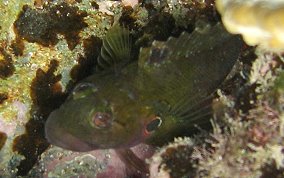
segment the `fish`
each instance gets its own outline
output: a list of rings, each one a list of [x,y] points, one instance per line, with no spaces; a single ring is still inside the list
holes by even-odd
[[[68,150],[84,152],[99,149],[120,149],[132,147],[140,143],[144,143],[155,146],[160,146],[172,140],[176,137],[191,135],[200,127],[206,127],[210,126],[211,104],[214,93],[224,81],[238,59],[243,43],[239,36],[229,34],[221,23],[196,29],[192,33],[184,32],[178,37],[171,37],[166,41],[154,41],[151,46],[140,48],[138,59],[133,59],[133,41],[130,32],[127,28],[115,25],[109,30],[103,40],[101,51],[94,74],[80,81],[71,92],[64,103],[50,114],[45,124],[45,136],[50,143]]]

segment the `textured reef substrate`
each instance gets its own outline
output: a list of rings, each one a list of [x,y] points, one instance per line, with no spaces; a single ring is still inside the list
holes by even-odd
[[[150,177],[179,177],[183,176],[194,177],[259,177],[284,177],[283,160],[284,116],[283,112],[284,92],[283,57],[281,53],[283,46],[283,41],[273,41],[284,33],[283,24],[275,26],[256,26],[271,34],[270,40],[263,39],[257,36],[255,43],[246,38],[246,33],[234,29],[245,24],[234,18],[224,18],[232,7],[238,15],[244,9],[250,8],[257,12],[260,8],[259,1],[226,1],[217,0],[218,13],[213,0],[201,1],[195,0],[165,1],[144,0],[140,1],[115,1],[61,0],[55,1],[26,0],[24,1],[0,1],[0,14],[2,18],[0,30],[0,177],[13,177],[17,176],[40,177],[80,176],[91,177],[95,175],[135,175],[134,171],[129,171],[112,150],[100,150],[93,153],[79,153],[67,151],[50,145],[44,137],[44,124],[49,114],[56,108],[60,106],[76,83],[92,73],[102,44],[101,39],[114,22],[118,22],[131,30],[136,41],[137,54],[140,47],[149,46],[153,40],[165,41],[170,35],[176,37],[183,31],[192,32],[197,24],[214,24],[222,20],[230,32],[244,34],[244,39],[248,44],[261,44],[255,47],[245,46],[238,63],[230,76],[217,93],[213,105],[214,110],[213,131],[200,130],[200,134],[187,138],[179,138],[165,146],[155,150],[155,154],[151,158],[148,154],[153,154],[152,149],[145,145],[137,148],[139,153],[143,153],[143,159],[148,158],[146,162],[150,165]],[[253,28],[255,24],[265,24],[255,20],[247,23]],[[275,1],[265,2],[269,7],[280,1]],[[275,12],[270,16],[283,17]],[[118,164],[122,167],[112,166]],[[282,9],[282,5],[277,8]]]

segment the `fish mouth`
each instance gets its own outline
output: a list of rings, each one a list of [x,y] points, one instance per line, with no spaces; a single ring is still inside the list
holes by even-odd
[[[50,144],[69,150],[73,151],[82,152],[90,151],[96,149],[96,147],[91,145],[76,137],[64,130],[64,128],[60,128],[56,121],[52,116],[55,113],[51,113],[51,114],[45,124],[45,137]]]

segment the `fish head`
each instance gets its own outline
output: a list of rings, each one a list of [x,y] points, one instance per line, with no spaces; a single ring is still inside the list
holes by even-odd
[[[58,110],[56,110],[51,113],[45,125],[45,132],[47,140],[52,144],[69,150],[78,151],[87,151],[99,149],[130,147],[144,141],[160,123],[160,118],[154,114],[153,109],[139,98],[133,91],[117,88],[114,90],[110,90],[111,86],[104,86],[98,87],[92,83],[82,82],[74,88],[71,94]]]

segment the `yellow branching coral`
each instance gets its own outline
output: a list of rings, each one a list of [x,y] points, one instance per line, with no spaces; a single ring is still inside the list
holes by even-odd
[[[284,51],[284,0],[216,0],[216,6],[222,17],[222,21],[229,32],[236,34],[242,34],[244,39],[248,45],[258,45],[263,48],[266,49],[279,52],[280,51]]]

